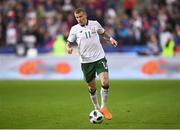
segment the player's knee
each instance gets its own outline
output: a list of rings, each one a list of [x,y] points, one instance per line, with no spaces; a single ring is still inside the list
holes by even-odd
[[[107,80],[103,80],[102,82],[102,86],[109,86],[109,81]]]
[[[96,82],[94,80],[92,81],[87,84],[89,88],[96,88]]]
[[[94,80],[88,83],[88,89],[90,94],[93,95],[95,94],[96,90],[96,84]]]

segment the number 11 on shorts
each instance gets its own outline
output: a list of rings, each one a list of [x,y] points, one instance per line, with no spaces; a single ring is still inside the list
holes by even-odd
[[[108,69],[107,64],[103,62],[102,63],[105,69]]]

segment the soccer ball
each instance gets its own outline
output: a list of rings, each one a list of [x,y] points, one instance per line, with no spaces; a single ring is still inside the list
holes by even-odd
[[[103,114],[98,110],[93,110],[89,115],[89,119],[91,123],[95,124],[99,124],[103,122],[104,118]]]

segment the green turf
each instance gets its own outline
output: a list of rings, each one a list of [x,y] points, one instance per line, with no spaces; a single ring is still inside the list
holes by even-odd
[[[169,128],[180,128],[180,81],[176,80],[160,81],[157,80],[153,81],[130,81],[111,81],[111,86],[108,105],[113,114],[113,119],[110,121],[105,120],[102,124],[89,124],[88,115],[93,108],[89,96],[86,85],[83,81],[0,81],[0,128],[7,128],[11,129],[18,128],[37,128],[35,129],[44,128],[61,128],[92,129],[124,128],[126,129],[135,128],[139,129],[154,128],[162,128],[160,129]]]

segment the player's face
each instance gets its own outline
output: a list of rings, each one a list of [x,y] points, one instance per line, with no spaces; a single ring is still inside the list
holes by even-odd
[[[82,12],[81,12],[77,14],[76,13],[74,14],[77,21],[80,25],[86,25],[87,21],[87,17],[86,13]]]

